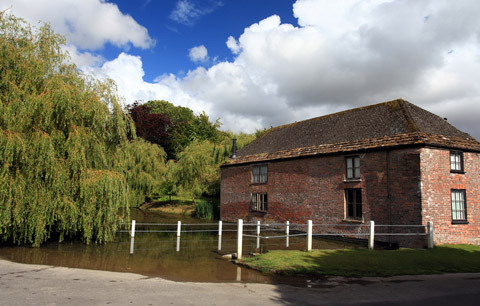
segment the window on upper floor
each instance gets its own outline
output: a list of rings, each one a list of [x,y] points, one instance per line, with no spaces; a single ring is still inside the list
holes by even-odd
[[[252,169],[252,182],[255,183],[266,183],[268,178],[268,169],[266,165],[261,165],[263,166],[253,166]]]
[[[464,165],[463,152],[459,151],[450,151],[450,166],[451,172],[458,173],[464,173]]]
[[[360,179],[360,160],[359,156],[349,156],[351,157],[346,157],[346,179]]]
[[[452,223],[466,223],[467,221],[466,198],[466,191],[463,189],[452,189],[451,191],[451,195],[452,217]]]
[[[349,219],[362,219],[362,194],[361,189],[357,188],[353,189],[345,189],[346,209],[346,217]]]
[[[255,211],[266,212],[268,209],[268,198],[266,193],[253,193],[252,196],[251,200],[252,204],[252,210]]]

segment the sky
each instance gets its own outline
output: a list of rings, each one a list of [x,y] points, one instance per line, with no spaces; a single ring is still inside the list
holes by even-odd
[[[66,49],[80,70],[98,77],[115,79],[124,105],[137,101],[166,100],[176,105],[189,107],[197,113],[204,111],[212,120],[221,119],[222,129],[237,132],[250,132],[362,106],[403,98],[448,120],[452,124],[480,140],[480,8],[479,0],[346,0],[342,1],[320,0],[113,0],[0,0],[0,11],[5,9],[35,25],[40,21],[50,23],[54,30],[67,38]]]

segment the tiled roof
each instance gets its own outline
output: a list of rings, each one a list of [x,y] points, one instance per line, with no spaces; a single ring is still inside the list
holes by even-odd
[[[236,158],[232,159],[224,166],[246,163],[311,156],[322,154],[342,153],[410,145],[422,145],[452,148],[470,151],[480,151],[480,143],[468,134],[460,131],[451,125],[445,120],[404,100],[396,100],[383,103],[355,109],[273,128],[262,136],[238,151]]]

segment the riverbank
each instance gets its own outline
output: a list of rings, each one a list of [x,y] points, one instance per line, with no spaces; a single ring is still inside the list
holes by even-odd
[[[177,204],[169,202],[149,202],[151,203],[146,203],[139,207],[140,209],[152,212],[156,212],[186,216],[195,216],[195,204]]]
[[[172,197],[164,196],[155,199],[152,201],[142,204],[139,208],[145,211],[156,212],[179,215],[196,217],[202,219],[217,220],[220,214],[219,207],[219,198],[206,198],[202,197],[198,198],[194,201],[193,198],[174,196]]]
[[[475,305],[480,298],[480,274],[452,274],[429,276],[407,276],[388,278],[354,278],[336,277],[326,278],[310,284],[311,288],[284,285],[233,283],[211,283],[177,282],[135,274],[76,269],[49,266],[21,264],[0,260],[0,300],[2,305],[158,305],[301,305],[369,305],[373,304],[406,305],[452,305],[456,304]]]
[[[412,275],[471,272],[476,273],[480,272],[480,246],[468,245],[444,245],[429,249],[370,250],[358,249],[330,250],[315,250],[311,252],[287,250],[273,251],[251,257],[245,257],[242,263],[251,268],[265,272],[270,272],[288,275],[302,274],[312,276],[336,275],[341,276],[383,276]]]

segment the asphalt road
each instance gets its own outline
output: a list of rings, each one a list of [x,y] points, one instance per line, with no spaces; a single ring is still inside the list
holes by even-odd
[[[176,282],[134,274],[12,263],[4,260],[0,260],[0,305],[263,305],[423,305],[480,305],[480,274],[451,274],[427,276],[408,276],[384,278],[351,278],[333,277],[311,284],[311,288],[286,285],[231,283],[206,283]]]

